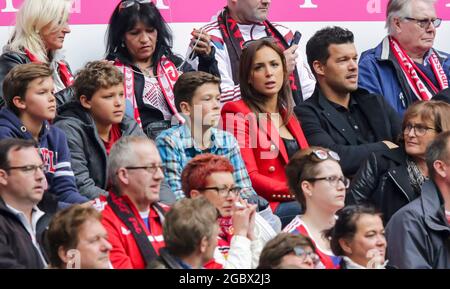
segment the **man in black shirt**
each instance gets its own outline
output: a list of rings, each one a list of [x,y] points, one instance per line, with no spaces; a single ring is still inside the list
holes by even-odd
[[[385,150],[397,147],[393,142],[401,132],[401,122],[397,114],[389,104],[380,96],[371,94],[362,89],[358,89],[358,73],[357,54],[354,42],[353,32],[338,27],[328,27],[317,32],[307,43],[307,54],[308,62],[317,80],[316,89],[311,98],[301,105],[295,108],[295,112],[301,123],[304,132],[309,144],[326,147],[337,152],[340,156],[342,169],[345,175],[350,176],[354,175],[362,162],[374,151]]]

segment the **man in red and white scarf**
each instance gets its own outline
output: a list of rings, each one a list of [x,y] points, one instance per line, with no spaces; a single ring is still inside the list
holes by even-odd
[[[359,81],[359,86],[365,88],[371,92],[383,95],[396,110],[402,115],[407,107],[417,100],[429,100],[442,90],[448,88],[448,80],[450,76],[450,62],[449,55],[433,48],[436,32],[442,21],[436,14],[435,0],[414,0],[408,1],[390,0],[388,4],[386,25],[389,34],[377,47],[362,54],[359,65],[360,72]]]
[[[221,85],[222,95],[221,100],[222,104],[240,99],[240,89],[238,73],[239,67],[239,62],[244,43],[251,40],[255,40],[266,37],[274,38],[279,46],[283,49],[286,58],[287,64],[294,101],[297,104],[310,97],[314,90],[315,86],[315,79],[310,71],[299,50],[297,45],[292,43],[294,33],[288,28],[282,25],[271,22],[267,20],[271,0],[227,0],[227,6],[219,12],[217,16],[213,17],[212,21],[200,29],[192,31],[192,37],[191,44],[195,43],[196,39],[200,37],[200,33],[209,35],[210,39],[210,45],[215,47],[215,59],[217,60],[221,78]],[[195,68],[197,65],[197,58],[189,63]]]

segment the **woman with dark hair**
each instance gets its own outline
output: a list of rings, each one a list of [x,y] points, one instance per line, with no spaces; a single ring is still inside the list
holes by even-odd
[[[362,205],[352,205],[344,208],[337,213],[337,219],[334,227],[324,233],[330,240],[330,246],[333,253],[338,256],[343,256],[341,264],[341,269],[376,269],[385,268],[386,263],[385,258],[387,243],[386,244],[385,232],[381,215],[373,207]]]
[[[170,127],[173,115],[177,121],[183,123],[184,119],[177,110],[174,103],[173,87],[181,72],[194,70],[172,51],[172,36],[169,27],[156,7],[150,0],[126,0],[119,3],[111,16],[107,33],[107,40],[106,49],[107,59],[112,61],[124,73],[124,90],[127,102],[127,114],[135,118],[150,138],[155,138],[160,131]],[[207,56],[205,51],[199,48],[199,50],[194,50],[199,57],[199,70],[218,75],[217,63],[214,57],[214,48]]]
[[[290,190],[295,193],[295,197],[304,209],[304,213],[295,217],[290,224],[285,227],[284,232],[295,234],[299,234],[310,238],[313,242],[320,260],[315,268],[335,269],[339,269],[341,258],[333,254],[330,249],[329,239],[325,238],[323,232],[333,227],[336,219],[336,212],[344,207],[346,191],[350,181],[344,176],[339,163],[340,159],[337,153],[321,147],[310,147],[310,148],[297,152],[291,159],[286,167],[286,173]]]
[[[283,226],[290,222],[302,210],[287,187],[287,181],[284,169],[291,156],[300,149],[307,148],[308,144],[298,121],[293,113],[293,100],[286,66],[286,62],[283,52],[273,40],[265,38],[244,44],[244,48],[240,61],[240,76],[241,100],[227,103],[222,108],[222,122],[223,128],[234,134],[238,141],[243,159],[246,165],[253,187],[257,193],[269,201],[273,210],[281,219]]]
[[[400,147],[392,150],[372,153],[359,169],[353,180],[348,193],[347,204],[357,204],[370,203],[382,212],[385,224],[389,221],[393,214],[405,205],[417,198],[420,194],[421,186],[429,177],[428,171],[425,160],[425,153],[428,146],[436,137],[441,132],[450,130],[450,104],[440,101],[432,101],[417,102],[409,107],[405,113],[402,125],[403,134],[399,138]]]

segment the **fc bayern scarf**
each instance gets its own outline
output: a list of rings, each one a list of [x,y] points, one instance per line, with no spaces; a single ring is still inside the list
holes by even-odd
[[[58,69],[57,73],[58,73],[61,80],[65,86],[66,87],[68,87],[72,85],[74,81],[74,78],[69,69],[67,65],[67,64],[62,61],[60,61],[56,64],[58,64]],[[38,60],[36,56],[31,53],[28,49],[24,49],[25,53],[32,63],[40,63],[42,62]]]
[[[448,88],[448,79],[435,52],[432,49],[429,58],[431,67],[439,84],[439,89],[433,83],[417,66],[407,54],[395,38],[390,36],[389,39],[391,51],[399,64],[405,76],[410,87],[419,100],[429,100],[437,93],[441,90]],[[422,80],[426,81],[426,86]]]
[[[127,227],[129,229],[133,236],[144,260],[147,266],[151,261],[157,258],[157,254],[150,241],[145,230],[141,225],[138,219],[128,204],[119,196],[111,190],[107,198],[107,202],[113,211],[119,218]],[[163,219],[164,211],[157,203],[153,203],[152,207],[161,217],[159,218]]]
[[[174,115],[180,123],[184,123],[185,119],[180,115],[175,106],[175,99],[173,91],[173,87],[175,83],[180,75],[180,73],[174,63],[164,56],[163,56],[157,66],[157,75],[158,83],[164,95],[168,105]],[[132,106],[133,115],[131,115],[142,128],[142,120],[141,120],[137,103],[134,88],[134,70],[130,67],[125,65],[116,59],[115,64],[123,74],[124,78],[124,92],[126,99],[128,105]]]

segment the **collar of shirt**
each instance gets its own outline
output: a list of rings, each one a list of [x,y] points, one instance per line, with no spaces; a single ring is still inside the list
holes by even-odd
[[[433,51],[434,50],[430,49],[429,50],[424,56],[424,60],[422,65],[426,67],[426,66],[430,64],[430,56],[432,55]]]
[[[180,136],[183,144],[182,144],[184,148],[189,149],[194,149],[200,153],[203,151],[199,148],[198,148],[193,138],[192,139],[191,131],[190,127],[186,124],[182,125],[181,126],[181,132]],[[225,141],[223,136],[223,132],[214,127],[210,129],[211,131],[211,141],[210,148],[209,148],[212,154],[213,153],[219,148],[221,148],[225,146]]]
[[[47,267],[47,263],[37,240],[36,232],[37,222],[46,214],[42,211],[36,206],[32,209],[31,221],[31,225],[29,222],[27,218],[24,213],[20,211],[5,203],[6,207],[17,217],[27,231],[30,236],[32,240],[33,245],[37,250],[42,261],[45,267],[46,265]]]
[[[37,223],[41,217],[45,215],[46,214],[42,211],[36,206],[32,209],[32,214],[31,225],[29,222],[27,218],[24,213],[18,210],[7,204],[6,205],[6,206],[22,223],[29,232],[31,234],[36,234],[36,229]]]
[[[328,99],[327,100],[336,110],[341,111],[351,111],[351,108],[357,105],[359,105],[358,104],[354,97],[351,96],[350,99],[348,107],[348,109],[343,106]]]

